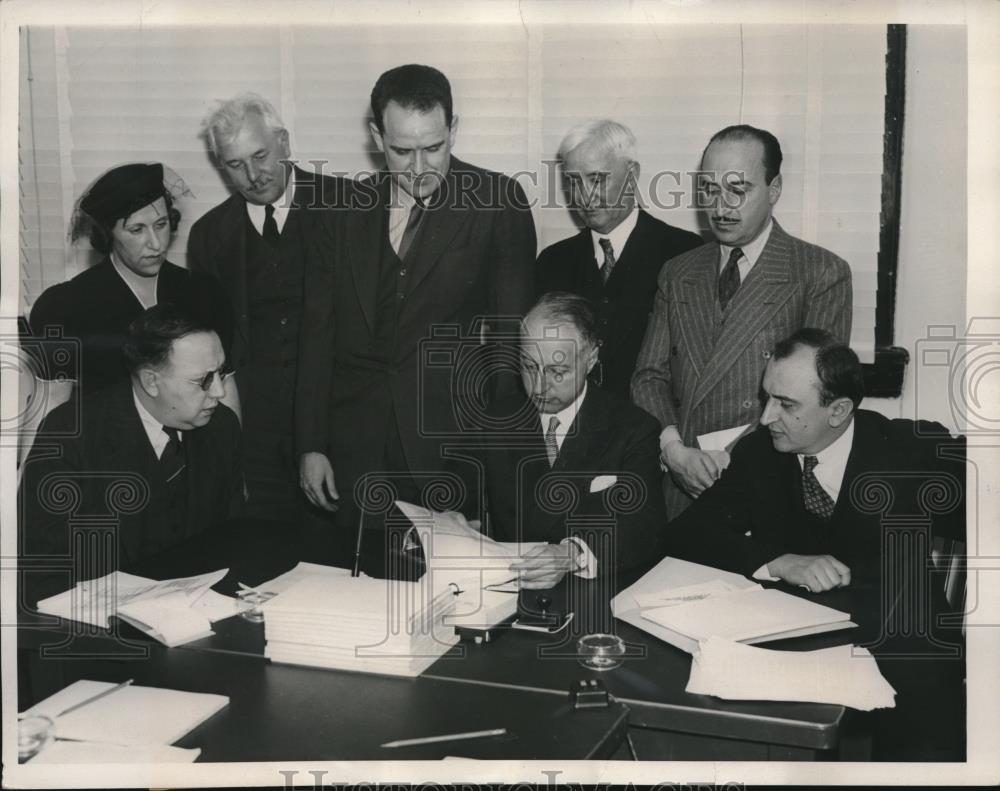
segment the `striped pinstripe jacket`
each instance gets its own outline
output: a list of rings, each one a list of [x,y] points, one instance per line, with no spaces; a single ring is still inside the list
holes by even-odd
[[[686,445],[693,446],[697,435],[757,421],[760,412],[759,385],[774,344],[802,327],[820,327],[849,342],[852,317],[851,269],[844,260],[822,248],[790,236],[774,221],[769,239],[748,276],[723,312],[717,298],[720,251],[715,241],[668,261],[660,272],[657,294],[631,385],[632,400],[659,420],[661,427],[676,425]],[[673,518],[691,502],[673,483],[668,474],[665,484],[668,513]]]

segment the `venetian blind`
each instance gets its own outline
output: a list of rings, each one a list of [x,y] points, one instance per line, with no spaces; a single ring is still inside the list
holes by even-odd
[[[306,168],[355,174],[381,166],[367,129],[369,91],[380,72],[404,62],[432,62],[450,77],[460,123],[455,155],[476,164],[516,175],[534,201],[540,248],[575,232],[553,160],[561,137],[570,126],[589,117],[612,117],[629,125],[638,136],[644,203],[654,215],[681,227],[699,231],[699,216],[692,207],[691,176],[709,135],[730,123],[745,122],[771,129],[782,142],[784,190],[775,215],[789,232],[831,249],[851,263],[855,284],[854,347],[870,360],[873,337],[885,82],[885,27],[572,25],[399,27],[380,25],[336,28],[28,28],[22,33],[20,118],[22,304],[27,308],[42,289],[77,273],[94,258],[85,245],[69,246],[66,231],[74,200],[106,168],[128,161],[162,161],[182,178],[192,193],[180,202],[183,220],[169,258],[182,266],[190,223],[229,194],[198,133],[214,101],[254,89],[275,103],[291,132],[293,156]]]

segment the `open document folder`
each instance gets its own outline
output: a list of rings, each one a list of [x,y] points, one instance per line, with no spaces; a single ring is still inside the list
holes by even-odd
[[[745,643],[757,643],[855,627],[848,614],[775,589],[764,589],[741,575],[678,559],[667,557],[633,585],[620,592],[612,601],[612,611],[616,617],[689,653],[697,651],[699,642],[714,636]]]
[[[235,600],[209,589],[224,578],[229,569],[221,570],[192,577],[158,581],[117,571],[103,577],[81,582],[69,590],[38,602],[39,612],[106,628],[110,626],[109,618],[115,615],[168,646],[180,645],[213,634],[211,624],[237,613]]]

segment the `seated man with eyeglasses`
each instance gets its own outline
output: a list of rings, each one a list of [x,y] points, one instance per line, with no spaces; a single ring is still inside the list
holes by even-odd
[[[241,509],[243,485],[239,424],[233,412],[221,402],[231,373],[219,337],[213,329],[171,305],[159,303],[133,320],[123,352],[130,380],[95,394],[79,395],[54,409],[43,421],[25,465],[19,492],[19,559],[27,605],[73,586],[76,582],[130,567],[158,552],[204,532]]]

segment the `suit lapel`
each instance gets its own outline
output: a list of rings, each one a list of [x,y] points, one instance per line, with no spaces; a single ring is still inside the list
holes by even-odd
[[[105,426],[105,432],[101,439],[105,449],[102,455],[107,461],[107,469],[116,469],[139,475],[151,488],[156,472],[156,457],[135,406],[130,382],[108,391],[108,397],[101,402],[106,416],[99,424]],[[139,532],[139,527],[143,522],[143,512],[139,511],[135,518],[121,517],[119,524],[119,546],[126,563],[135,558],[143,537]]]
[[[467,197],[461,192],[469,186],[464,184],[460,186],[456,171],[462,172],[462,162],[452,157],[448,174],[440,191],[435,195],[424,219],[408,259],[413,276],[410,285],[411,292],[424,280],[449,247],[458,230],[469,217],[471,209],[467,208]]]
[[[678,327],[681,338],[681,347],[690,350],[692,369],[701,376],[712,355],[712,343],[718,308],[716,293],[717,267],[719,251],[718,245],[706,245],[703,251],[698,252],[698,258],[676,281],[678,317],[674,325]]]
[[[373,207],[351,212],[350,222],[356,223],[352,232],[347,234],[350,260],[357,297],[370,332],[375,332],[377,297],[380,264],[383,248],[386,243],[388,207],[391,196],[391,182],[389,177],[383,173],[375,177],[379,180],[375,186],[379,198]]]
[[[226,220],[219,224],[220,237],[216,245],[217,264],[221,282],[225,284],[232,284],[233,303],[237,330],[241,335],[245,344],[249,344],[246,247],[246,230],[248,221],[245,200],[239,195],[233,195],[229,200],[226,212]]]
[[[555,481],[561,481],[573,488],[587,493],[583,480],[589,467],[588,461],[600,456],[608,434],[608,415],[606,402],[597,388],[589,387],[583,403],[565,439],[550,473]],[[537,502],[533,501],[534,508],[531,523],[525,527],[540,535],[548,535],[550,540],[562,540],[562,527],[570,512],[551,513],[538,507]]]
[[[735,364],[746,348],[772,320],[775,314],[790,297],[791,244],[787,236],[775,222],[767,243],[754,267],[729,304],[709,359],[702,372],[692,397],[690,407],[692,411]],[[713,292],[712,299],[718,310]]]
[[[860,476],[876,469],[882,464],[883,452],[876,434],[862,412],[856,412],[854,420],[854,434],[851,450],[848,457],[840,490],[831,520],[832,526],[840,526],[855,522],[858,516],[852,504],[851,489],[855,480]]]

